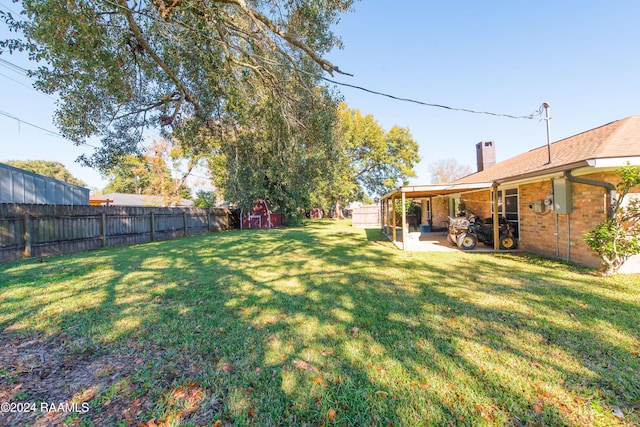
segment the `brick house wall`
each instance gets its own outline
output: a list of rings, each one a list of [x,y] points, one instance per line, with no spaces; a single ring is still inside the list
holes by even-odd
[[[472,213],[477,216],[482,220],[491,217],[491,193],[489,189],[481,191],[466,193],[461,196],[461,201],[465,204],[466,212],[470,214]]]
[[[449,209],[449,197],[443,196],[439,197],[432,197],[432,223],[433,227],[437,228],[441,228],[445,226],[445,222],[448,221]]]
[[[460,196],[461,202],[465,203],[466,212],[475,214],[477,216],[481,219],[483,219],[491,217],[491,207],[490,190],[484,190],[475,192],[465,193]],[[450,196],[441,196],[432,198],[432,209],[433,227],[443,227],[450,214],[449,209]]]
[[[589,267],[598,268],[600,264],[599,256],[585,244],[584,235],[606,218],[608,196],[606,188],[578,183],[571,183],[572,191],[573,213],[557,215],[558,221],[558,258]],[[544,213],[537,213],[528,206],[553,194],[552,180],[543,181],[520,185],[518,189],[518,197],[520,220],[519,248],[523,250],[550,258],[556,258],[556,215],[554,211],[547,208]],[[461,199],[468,210],[482,219],[491,217],[491,204],[490,189],[462,194]],[[434,227],[440,227],[449,217],[449,196],[433,197],[432,215]],[[586,175],[580,177],[593,180],[610,182],[615,185],[619,182],[619,177],[613,172]],[[636,262],[640,266],[640,255],[627,262]],[[632,192],[640,195],[640,187],[636,187]]]
[[[573,212],[569,214],[558,214],[558,239],[557,249],[559,259],[566,260],[582,265],[596,268],[600,267],[600,260],[597,254],[588,247],[584,241],[584,235],[599,223],[606,219],[607,203],[607,190],[601,187],[571,182],[572,188]],[[556,257],[556,215],[554,211],[547,210],[543,213],[537,213],[528,206],[538,200],[542,200],[552,193],[552,183],[550,179],[540,182],[519,186],[520,230],[520,247],[527,251],[552,258]],[[584,178],[617,184],[619,179],[614,173],[599,173],[584,176]],[[640,193],[640,188],[635,190]]]

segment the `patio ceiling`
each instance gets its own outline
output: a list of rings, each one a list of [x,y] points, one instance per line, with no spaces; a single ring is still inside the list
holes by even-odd
[[[453,184],[423,185],[407,186],[400,187],[382,196],[381,200],[400,197],[404,194],[408,198],[419,198],[446,195],[475,190],[488,189],[492,187],[493,183],[489,182],[485,183]]]
[[[406,207],[405,200],[408,198],[423,198],[438,196],[481,190],[489,189],[493,187],[498,188],[498,182],[478,182],[474,183],[469,183],[409,186],[402,186],[382,196],[380,200],[382,212],[382,224],[383,228],[391,228],[391,240],[395,243],[397,240],[396,210],[392,207],[398,199],[402,199],[402,210],[401,217],[402,221],[401,230],[402,235],[401,244],[402,251],[408,248],[406,247],[407,237],[407,226]],[[499,251],[499,219],[497,215],[493,215],[494,241],[494,250]],[[498,192],[494,191],[492,200],[494,212],[498,212]]]

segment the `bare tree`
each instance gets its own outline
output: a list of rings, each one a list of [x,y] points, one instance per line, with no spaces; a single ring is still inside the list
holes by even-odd
[[[470,166],[461,164],[454,158],[449,158],[447,159],[442,159],[430,164],[429,168],[431,175],[431,183],[438,184],[449,183],[472,173],[472,170]]]

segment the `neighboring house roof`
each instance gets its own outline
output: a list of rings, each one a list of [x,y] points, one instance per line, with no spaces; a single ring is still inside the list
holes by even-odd
[[[113,200],[107,198],[103,198],[98,196],[90,196],[89,200],[89,204],[92,206],[99,206],[107,204],[113,204]]]
[[[588,166],[588,162],[598,159],[608,159],[640,156],[640,115],[634,115],[553,143],[551,145],[551,163],[548,163],[548,149],[546,145],[521,154],[501,162],[486,170],[466,176],[451,183],[458,184],[488,182],[507,180],[529,175],[534,176],[582,166]]]
[[[143,195],[119,193],[102,194],[101,197],[111,200],[110,204],[124,206],[158,206],[156,207],[165,206],[165,199],[163,196]],[[181,199],[179,203],[175,204],[175,206],[186,207],[193,207],[193,201],[185,199]]]

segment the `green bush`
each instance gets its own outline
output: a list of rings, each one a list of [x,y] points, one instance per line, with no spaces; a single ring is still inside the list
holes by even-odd
[[[617,187],[619,193],[616,201],[611,208],[612,213],[607,219],[585,235],[585,241],[589,247],[598,253],[602,261],[603,267],[603,274],[608,275],[615,273],[632,255],[640,254],[640,241],[637,237],[640,233],[640,200],[634,199],[625,205],[625,199],[632,188],[640,185],[640,168],[627,164],[616,172],[622,178]]]

